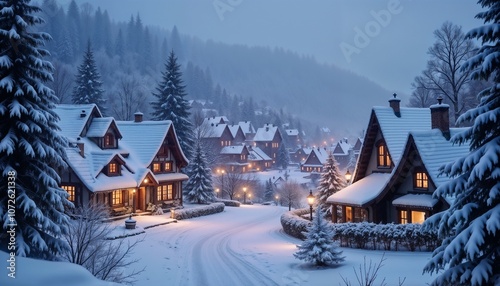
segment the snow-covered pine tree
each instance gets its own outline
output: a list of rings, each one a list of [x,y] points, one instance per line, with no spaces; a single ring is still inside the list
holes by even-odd
[[[106,112],[105,104],[106,100],[103,98],[104,90],[101,88],[103,83],[102,84],[101,77],[96,66],[90,40],[89,39],[86,52],[85,52],[82,64],[78,68],[78,72],[76,76],[75,83],[76,84],[73,90],[72,98],[72,102],[76,104],[87,104],[92,103],[96,104],[102,113]]]
[[[316,214],[311,225],[307,227],[307,231],[302,233],[307,237],[301,245],[296,246],[299,250],[293,254],[295,258],[320,266],[327,265],[342,263],[346,257],[342,256],[342,252],[339,248],[338,244],[333,239],[334,232],[332,228],[328,226],[328,222],[324,218],[324,214],[320,208],[316,208]]]
[[[269,180],[266,181],[265,191],[264,198],[265,201],[272,201],[274,196],[275,191],[272,183],[270,177]]]
[[[424,227],[438,229],[438,233],[443,240],[441,244],[433,253],[432,258],[424,268],[424,272],[439,272],[438,276],[431,285],[500,285],[500,123],[500,65],[500,36],[497,31],[500,17],[500,1],[480,0],[479,2],[487,11],[479,13],[476,17],[484,20],[485,25],[470,31],[466,37],[479,39],[483,43],[474,56],[463,65],[462,69],[472,69],[472,79],[488,80],[493,85],[479,93],[479,105],[459,117],[458,124],[471,121],[473,125],[450,139],[456,144],[470,144],[470,153],[455,162],[442,166],[442,172],[452,178],[449,182],[439,187],[434,193],[435,198],[454,197],[453,203],[449,209],[431,217],[424,223]]]
[[[187,158],[192,158],[195,142],[193,129],[193,125],[190,120],[190,107],[186,99],[185,87],[183,84],[182,75],[179,64],[177,64],[177,58],[172,50],[165,66],[165,70],[162,74],[162,80],[156,89],[156,93],[152,93],[158,100],[152,103],[153,111],[152,115],[154,120],[171,120],[175,128],[182,150]]]
[[[330,205],[326,203],[328,197],[345,187],[346,183],[344,178],[341,174],[336,161],[332,153],[329,154],[323,168],[323,172],[321,174],[320,182],[317,191],[316,200],[317,204],[327,216],[331,216]]]
[[[290,160],[288,151],[285,146],[286,145],[282,143],[279,147],[277,157],[277,165],[283,169],[285,169],[288,167],[289,163]]]
[[[194,203],[203,204],[212,202],[216,200],[212,184],[211,170],[207,166],[205,155],[202,150],[200,144],[198,144],[195,151],[194,157],[192,161],[188,170],[188,176],[189,178],[184,188],[184,193],[186,200]]]
[[[29,0],[12,0],[0,2],[0,118],[0,184],[2,191],[0,198],[0,224],[5,235],[7,231],[14,231],[16,239],[15,250],[17,255],[50,259],[65,249],[68,245],[59,237],[67,231],[68,218],[63,209],[72,205],[67,199],[67,193],[59,187],[60,179],[55,170],[66,167],[64,160],[66,140],[58,134],[58,116],[53,110],[56,99],[53,91],[45,85],[52,77],[53,68],[50,62],[42,59],[50,54],[43,48],[44,42],[51,39],[47,33],[33,32],[35,26],[44,20],[35,15],[41,10],[36,6],[31,5]],[[10,236],[2,235],[0,239],[0,248],[7,248]],[[15,209],[15,217],[9,215]]]

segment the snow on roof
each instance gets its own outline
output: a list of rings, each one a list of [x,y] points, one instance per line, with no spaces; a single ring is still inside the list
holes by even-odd
[[[384,107],[376,106],[372,108],[377,118],[388,149],[392,159],[395,165],[399,162],[407,139],[408,133],[411,131],[426,131],[431,129],[431,117],[429,108],[400,108],[400,117],[396,116],[393,109],[390,107]]]
[[[180,173],[168,173],[164,174],[155,174],[156,179],[160,182],[167,181],[179,181],[188,180],[189,178],[186,174]]]
[[[235,138],[239,129],[240,129],[240,126],[238,125],[228,125],[228,127],[230,131],[233,138]]]
[[[221,151],[220,150],[220,154],[238,154],[238,155],[243,153],[243,151],[246,147],[243,145],[238,145],[234,146],[235,145],[231,146],[227,146],[223,147]]]
[[[65,104],[61,105],[56,105],[54,110],[60,118],[58,124],[61,129],[61,133],[65,136],[72,140],[76,140],[76,138],[80,136],[94,108],[100,113],[98,109],[95,104],[86,104],[72,105]],[[81,114],[85,114],[82,118]]]
[[[323,148],[313,148],[311,151],[311,152],[308,157],[309,158],[314,153],[322,165],[324,165],[327,160],[329,153],[327,149]],[[309,159],[306,159],[306,163],[308,160]],[[310,166],[308,165],[303,165],[306,166]],[[317,165],[312,165],[315,166]]]
[[[256,132],[254,127],[253,126],[250,121],[240,121],[238,124],[242,129],[245,134],[251,133],[252,134]]]
[[[391,176],[391,173],[373,173],[352,184],[332,195],[328,197],[327,202],[331,203],[348,204],[362,206],[367,203],[376,198],[384,189]]]
[[[263,150],[258,147],[253,147],[249,154],[248,159],[250,161],[259,161],[263,160],[268,161],[272,160]]]
[[[133,150],[133,154],[142,166],[148,166],[152,161],[161,146],[172,123],[171,121],[167,120],[165,121],[144,121],[140,122],[128,121],[116,121],[118,127],[123,137],[119,143],[128,150]]]
[[[100,118],[95,118],[93,119],[89,128],[86,134],[87,137],[104,137],[107,131],[114,120],[112,117],[104,117]]]
[[[273,140],[275,135],[278,130],[278,128],[279,127],[268,124],[267,123],[264,127],[258,128],[256,133],[253,139],[255,141],[271,141]]]
[[[222,124],[229,123],[229,121],[227,117],[225,116],[214,116],[212,117],[204,118],[204,120],[202,124],[210,124],[208,125],[214,124],[214,125],[218,124]]]
[[[437,187],[450,180],[446,175],[439,176],[439,170],[442,165],[447,163],[452,162],[469,153],[470,144],[454,144],[443,136],[441,131],[438,129],[433,129],[428,131],[410,132],[410,136],[413,138],[424,165],[430,177]],[[467,128],[450,128],[450,135],[453,136],[458,133],[462,132]]]
[[[224,131],[228,125],[226,124],[205,124],[205,123],[200,126],[202,128],[207,132],[202,132],[201,136],[204,138],[220,138],[223,134]]]
[[[341,140],[341,141],[337,143],[333,151],[333,154],[336,155],[347,155],[352,147],[347,141]]]
[[[413,206],[418,207],[433,208],[434,206],[438,201],[438,199],[436,199],[432,198],[432,195],[428,194],[406,194],[394,200],[393,200],[392,204],[396,206]]]
[[[299,132],[298,129],[287,129],[286,132],[287,135],[292,136],[298,136]]]

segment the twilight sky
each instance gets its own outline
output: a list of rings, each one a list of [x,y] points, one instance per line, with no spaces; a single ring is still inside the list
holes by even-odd
[[[108,10],[111,18],[117,21],[128,21],[131,15],[139,13],[144,24],[158,25],[171,29],[175,24],[181,33],[221,42],[273,47],[278,46],[303,54],[314,56],[319,62],[333,64],[368,78],[389,90],[411,94],[411,81],[425,68],[428,59],[427,50],[435,41],[433,31],[439,28],[446,20],[463,27],[464,33],[483,23],[473,18],[481,9],[476,1],[454,0],[421,0],[417,1],[401,0],[217,0],[204,1],[184,0],[77,0],[77,3],[89,2],[95,7]]]

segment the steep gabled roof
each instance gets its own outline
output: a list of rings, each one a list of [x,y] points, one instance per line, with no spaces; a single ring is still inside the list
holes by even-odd
[[[249,161],[271,161],[272,159],[261,149],[257,147],[252,147],[252,149],[250,151],[248,158]]]
[[[253,141],[258,142],[270,142],[275,138],[276,134],[279,134],[278,126],[274,126],[270,124],[266,124],[264,127],[258,128],[256,133],[253,139]]]
[[[340,140],[336,145],[333,151],[333,154],[336,155],[345,155],[349,154],[349,150],[353,147],[345,140]]]
[[[76,140],[79,136],[84,136],[83,132],[91,116],[97,118],[102,117],[101,113],[95,104],[89,104],[73,105],[64,104],[60,105],[56,105],[54,110],[60,118],[58,124],[61,129],[61,134],[70,139],[71,140]]]
[[[213,125],[222,124],[226,124],[230,122],[226,116],[214,116],[212,117],[204,118],[204,120],[202,124],[210,124],[208,125],[215,124]]]
[[[243,131],[242,131],[240,126],[238,125],[228,125],[228,127],[233,138],[233,139],[237,137],[238,131],[240,131],[241,130],[243,138],[245,136]]]
[[[298,129],[287,129],[285,130],[287,135],[290,136],[298,136],[299,134],[299,133]]]
[[[225,146],[220,152],[220,154],[225,154],[229,155],[233,154],[234,155],[238,155],[242,154],[246,147],[245,145],[238,145],[234,146]]]
[[[94,118],[92,119],[89,127],[86,134],[87,137],[104,137],[106,133],[110,128],[114,129],[117,134],[117,137],[121,139],[122,135],[116,125],[114,118],[110,117],[102,117],[100,118]]]
[[[205,124],[205,123],[198,127],[203,129],[203,130],[202,134],[200,134],[202,138],[219,138],[221,137],[228,126],[227,124]]]
[[[325,163],[328,157],[329,153],[327,149],[323,148],[313,148],[306,159],[303,165],[304,166],[318,166],[317,164],[313,164],[314,157],[315,158],[317,158],[319,162],[319,163],[322,167]]]
[[[366,134],[360,153],[353,180],[354,182],[362,178],[366,172],[376,138],[377,134],[380,132],[382,138],[386,143],[389,153],[394,165],[397,165],[401,157],[409,131],[425,131],[431,129],[431,117],[429,108],[400,108],[400,112],[399,117],[391,107],[385,107],[375,106],[372,110]]]
[[[247,134],[255,134],[256,132],[254,126],[252,125],[250,121],[240,121],[238,124],[241,128],[244,133]]]

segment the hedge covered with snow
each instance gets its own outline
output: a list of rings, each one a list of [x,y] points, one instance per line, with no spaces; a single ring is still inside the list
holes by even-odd
[[[173,213],[172,218],[179,220],[186,219],[203,216],[223,212],[225,207],[224,203],[212,203],[212,204],[200,207],[192,208],[185,209],[173,210]]]
[[[400,250],[401,249],[412,251],[420,250],[427,251],[432,251],[441,244],[436,231],[424,231],[419,224],[379,224],[364,222],[359,223],[336,223],[338,224],[328,223],[335,233],[333,239],[339,242],[341,246],[346,247],[366,249]],[[301,209],[284,213],[281,217],[281,222],[284,232],[294,237],[301,239],[306,238],[303,234],[310,222],[308,220],[301,217],[310,211],[307,209]]]
[[[238,201],[234,200],[218,199],[217,198],[217,202],[225,203],[224,204],[225,206],[236,207],[240,207],[241,203]]]
[[[308,209],[298,209],[296,210],[290,211],[283,214],[280,219],[284,232],[291,236],[301,239],[305,239],[305,236],[303,234],[307,229],[307,227],[312,223],[308,220],[301,217],[304,215],[309,214],[310,210]]]

